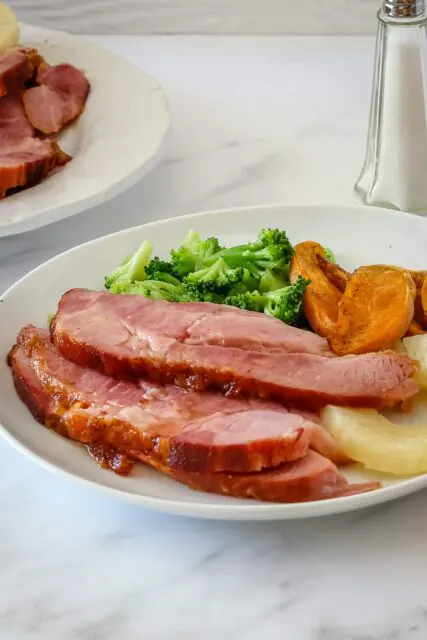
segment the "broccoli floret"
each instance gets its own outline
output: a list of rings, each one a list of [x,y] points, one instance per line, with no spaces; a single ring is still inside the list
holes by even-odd
[[[178,302],[208,302],[218,304],[223,304],[224,296],[216,294],[212,292],[203,291],[199,291],[192,288],[188,288],[184,285],[182,293],[180,295]]]
[[[264,229],[258,234],[258,239],[254,242],[223,249],[219,253],[205,259],[205,265],[212,264],[218,257],[222,257],[231,268],[243,267],[255,278],[259,280],[267,269],[272,270],[279,270],[284,268],[289,262],[293,254],[293,248],[285,232],[278,229]]]
[[[259,312],[263,312],[264,310],[265,302],[264,295],[256,290],[254,291],[248,291],[240,293],[237,293],[227,296],[224,301],[224,304],[237,307],[245,310]]]
[[[218,258],[211,266],[194,272],[185,277],[183,281],[187,291],[193,291],[197,296],[198,294],[213,293],[219,295],[226,295],[230,292],[232,288],[241,283],[245,280],[246,272],[242,267],[234,269],[230,268],[222,258]]]
[[[145,268],[149,262],[153,247],[151,243],[147,241],[144,241],[136,252],[128,258],[109,274],[105,278],[105,287],[110,290],[113,284],[126,282],[129,284],[135,281],[142,281],[146,279],[146,275]]]
[[[262,293],[282,288],[289,285],[289,270],[288,268],[278,272],[274,272],[268,269],[265,271],[260,280],[259,287],[259,291]]]
[[[330,248],[324,248],[325,255],[328,260],[333,263],[336,264],[336,259],[334,254]]]
[[[178,249],[174,249],[170,252],[172,269],[174,274],[181,279],[194,271],[201,269],[208,258],[213,255],[219,252],[222,248],[219,244],[218,239],[214,237],[207,238],[206,240],[201,240],[199,234],[191,230],[187,236],[184,242]]]
[[[297,325],[301,319],[303,297],[309,283],[309,281],[300,275],[295,283],[278,290],[267,292],[264,295],[265,302],[264,313],[279,319],[289,325]]]
[[[300,275],[295,283],[273,291],[269,291],[262,293],[258,291],[248,292],[229,296],[225,298],[224,303],[233,306],[252,311],[261,312],[279,319],[285,323],[291,325],[298,325],[302,319],[302,307],[303,297],[309,282]]]
[[[181,283],[176,284],[160,281],[147,280],[139,282],[117,282],[112,285],[109,292],[116,294],[128,294],[141,295],[147,298],[159,300],[178,301],[182,292],[182,288]]]
[[[153,280],[157,280],[159,275],[168,274],[173,275],[173,268],[171,263],[167,261],[161,259],[156,256],[148,263],[145,269],[147,279]]]

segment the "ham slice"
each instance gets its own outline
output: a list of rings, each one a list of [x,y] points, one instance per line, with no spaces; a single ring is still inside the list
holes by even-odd
[[[77,118],[82,111],[89,91],[89,84],[84,74],[70,64],[61,64],[55,66],[41,65],[37,75],[37,81],[40,86],[33,87],[24,92],[23,97],[25,111],[32,125],[38,130],[46,134],[58,133],[65,124]]]
[[[19,91],[24,88],[25,82],[31,78],[34,72],[34,62],[31,56],[27,54],[26,50],[18,47],[13,47],[0,56],[0,97],[10,93]]]
[[[177,304],[146,299],[140,296],[118,295],[75,288],[63,295],[51,327],[52,340],[64,357],[117,378],[149,377],[164,382],[173,382],[199,390],[212,387],[231,392],[279,400],[287,406],[298,406],[304,409],[315,409],[328,404],[358,407],[389,407],[412,397],[420,390],[412,376],[415,371],[415,363],[405,355],[389,352],[334,358],[293,350],[292,341],[295,334],[300,341],[298,330],[282,325],[287,338],[280,342],[276,353],[271,344],[264,350],[264,336],[268,331],[254,326],[249,342],[239,347],[227,346],[229,339],[226,335],[212,343],[212,327],[217,319],[220,327],[222,314],[226,314],[236,335],[241,324],[248,330],[247,311],[216,305]],[[260,322],[267,326],[272,320],[260,314]]]
[[[9,361],[17,391],[36,419],[62,434],[86,445],[91,455],[104,467],[125,475],[131,471],[131,458],[141,460],[191,488],[233,496],[280,502],[293,502],[324,499],[368,491],[378,487],[379,483],[348,484],[332,462],[308,449],[312,433],[321,434],[323,429],[302,415],[294,414],[268,402],[230,399],[211,393],[200,394],[173,387],[141,382],[137,384],[117,381],[69,362],[58,354],[49,340],[49,332],[29,326],[21,331],[16,344],[10,352]],[[267,462],[278,467],[254,473],[242,472],[245,468],[259,469]],[[283,464],[283,458],[296,461]]]
[[[0,98],[0,198],[4,197],[10,189],[21,187],[28,187],[36,184],[49,174],[62,156],[62,152],[57,145],[48,140],[43,140],[32,137],[34,131],[25,114],[21,97],[15,93]]]
[[[350,484],[333,463],[314,451],[309,451],[306,456],[295,462],[283,464],[274,469],[267,469],[257,473],[245,474],[237,474],[217,473],[213,474],[189,473],[181,470],[177,471],[158,463],[153,464],[157,469],[181,483],[195,490],[241,498],[250,498],[262,501],[281,503],[292,503],[316,501],[354,495],[371,491],[380,488],[380,482],[367,482]]]
[[[20,331],[17,343],[9,359],[18,393],[37,419],[56,428],[59,432],[83,443],[101,442],[145,460],[148,455],[158,459],[172,468],[206,472],[229,471],[253,471],[303,457],[311,443],[320,451],[336,459],[343,459],[337,446],[327,432],[306,415],[288,411],[279,405],[254,400],[229,398],[213,393],[198,394],[171,385],[164,387],[158,384],[141,381],[137,384],[117,381],[98,372],[87,370],[66,360],[58,354],[50,341],[48,332],[29,326]]]
[[[0,152],[12,143],[34,136],[34,129],[28,120],[25,113],[22,100],[19,94],[11,94],[0,99]]]
[[[37,75],[37,84],[44,85],[67,96],[74,96],[79,102],[83,104],[87,98],[90,87],[88,80],[82,71],[70,64],[63,63],[58,65],[52,66],[45,64],[40,66]]]

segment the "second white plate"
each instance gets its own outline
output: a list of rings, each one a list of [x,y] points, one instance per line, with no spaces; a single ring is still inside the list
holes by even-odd
[[[20,44],[37,48],[50,64],[69,63],[84,70],[91,84],[91,90],[83,113],[75,124],[64,131],[60,138],[61,145],[74,159],[38,185],[0,200],[0,237],[31,230],[70,216],[106,201],[130,186],[152,169],[160,159],[170,124],[169,108],[164,91],[156,80],[119,56],[79,37],[21,24]]]
[[[385,502],[427,486],[427,475],[408,479],[381,476],[355,469],[344,472],[351,480],[380,479],[385,487],[371,493],[317,502],[296,504],[268,504],[194,492],[140,463],[130,477],[124,478],[97,467],[82,447],[61,437],[36,422],[16,395],[5,358],[21,327],[29,322],[46,327],[48,313],[55,311],[59,299],[66,290],[75,287],[102,289],[104,276],[145,239],[154,242],[156,255],[165,256],[170,249],[179,245],[191,227],[205,236],[218,236],[222,244],[242,242],[255,237],[262,227],[279,227],[287,230],[293,242],[312,239],[332,248],[343,266],[350,268],[369,263],[390,263],[417,269],[426,269],[427,222],[417,217],[382,209],[343,207],[277,207],[246,208],[200,214],[157,222],[120,232],[77,247],[51,260],[27,275],[5,293],[0,305],[0,416],[1,430],[10,443],[46,468],[66,475],[129,502],[176,514],[220,519],[258,520],[302,518],[348,511]]]

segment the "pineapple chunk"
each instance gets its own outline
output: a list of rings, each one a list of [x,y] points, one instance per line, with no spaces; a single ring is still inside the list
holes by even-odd
[[[336,440],[338,444],[349,457],[362,464],[369,469],[398,475],[413,475],[427,472],[427,425],[419,426],[405,426],[394,424],[384,416],[374,410],[368,409],[353,409],[331,406],[326,406],[321,413],[322,424]]]
[[[427,335],[418,335],[402,339],[403,346],[407,354],[413,359],[419,361],[419,368],[415,376],[417,380],[422,388],[427,388]]]

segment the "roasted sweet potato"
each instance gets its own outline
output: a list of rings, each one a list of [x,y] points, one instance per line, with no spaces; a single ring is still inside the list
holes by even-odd
[[[418,303],[416,307],[417,311],[417,315],[419,323],[424,327],[427,327],[427,277],[425,277],[419,290]]]
[[[319,254],[325,257],[324,248],[318,243],[310,241],[300,243],[295,246],[295,252],[291,262],[290,278],[294,283],[300,274],[311,281],[304,296],[304,311],[309,324],[316,333],[322,336],[328,336],[335,326],[338,316],[338,304],[342,295],[338,288],[331,283],[319,265],[318,258]]]
[[[422,299],[421,294],[423,285],[425,280],[426,280],[427,272],[421,271],[409,271],[410,274],[414,282],[416,289],[416,295],[414,303],[414,320],[418,326],[419,325],[421,330],[424,330],[427,326],[427,317],[424,311],[422,304]],[[417,333],[411,333],[410,335],[417,335]]]
[[[413,319],[416,288],[409,272],[400,268],[382,265],[360,267],[353,274],[340,301],[338,317],[335,330],[327,337],[331,348],[337,355],[358,354],[392,348],[395,343],[406,334]]]
[[[405,337],[415,336],[416,335],[422,335],[427,333],[419,323],[414,319],[413,319],[406,332]]]
[[[327,278],[331,284],[337,288],[340,292],[344,292],[347,284],[351,277],[351,274],[338,265],[328,260],[324,254],[319,253],[317,256],[317,260],[320,267]]]

